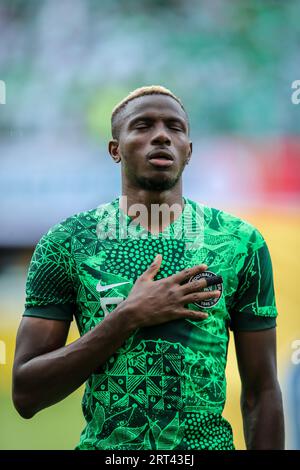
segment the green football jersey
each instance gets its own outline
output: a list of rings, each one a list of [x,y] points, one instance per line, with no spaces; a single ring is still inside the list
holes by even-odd
[[[207,312],[209,318],[197,321],[184,318],[154,326],[137,329],[124,343],[87,381],[82,403],[86,426],[82,433],[77,449],[95,449],[118,450],[151,449],[161,450],[234,449],[231,425],[222,417],[226,394],[225,371],[230,330],[259,330],[276,327],[276,311],[271,260],[265,240],[254,226],[230,214],[184,198],[185,205],[181,214],[160,233],[154,235],[128,216],[120,207],[120,197],[112,202],[70,217],[52,228],[39,241],[32,258],[27,278],[25,316],[71,321],[75,317],[81,336],[92,329],[121,302],[125,300],[137,278],[147,269],[158,253],[163,254],[162,266],[155,280],[167,277],[186,268],[205,263],[209,273],[223,275],[222,296],[200,304],[189,304],[188,308]]]

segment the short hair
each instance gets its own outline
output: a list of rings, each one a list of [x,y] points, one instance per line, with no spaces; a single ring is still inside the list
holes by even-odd
[[[111,130],[113,139],[118,139],[120,131],[120,126],[118,121],[118,117],[120,117],[120,113],[124,110],[129,102],[135,99],[143,96],[159,94],[168,96],[174,99],[181,107],[185,113],[187,118],[188,127],[189,129],[189,122],[187,113],[180,99],[168,89],[162,86],[158,85],[154,85],[150,86],[144,86],[136,89],[131,92],[116,105],[113,109],[111,117]]]

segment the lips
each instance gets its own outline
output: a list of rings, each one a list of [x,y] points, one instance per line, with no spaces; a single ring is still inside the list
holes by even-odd
[[[160,149],[156,149],[149,153],[147,157],[150,164],[156,167],[165,168],[170,167],[174,162],[174,158],[171,152],[164,150]]]

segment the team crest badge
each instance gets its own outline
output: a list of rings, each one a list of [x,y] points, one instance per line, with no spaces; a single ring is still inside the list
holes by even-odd
[[[204,292],[218,290],[222,293],[221,294],[218,298],[211,298],[196,302],[192,303],[195,305],[201,308],[210,308],[216,305],[220,300],[223,293],[223,288],[222,277],[217,275],[214,273],[210,271],[204,271],[190,278],[189,281],[190,282],[202,279],[202,278],[206,278],[208,282],[209,283],[213,283],[202,290]],[[220,281],[215,284],[214,282],[213,284],[215,276]]]

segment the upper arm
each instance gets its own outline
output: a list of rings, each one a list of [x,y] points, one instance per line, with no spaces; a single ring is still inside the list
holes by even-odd
[[[234,331],[256,331],[272,329],[276,326],[276,318],[278,314],[276,306],[273,277],[273,272],[271,258],[267,244],[259,232],[254,230],[247,244],[247,253],[238,269],[237,275],[239,281],[232,304],[230,306],[230,328]]]
[[[71,255],[62,244],[57,236],[50,232],[41,238],[35,249],[29,266],[26,285],[26,296],[24,316],[42,318],[49,320],[71,321],[73,316],[76,305],[76,295],[74,285],[74,281],[76,274],[74,260]]]
[[[73,261],[70,255],[62,245],[59,238],[50,231],[42,237],[38,243],[32,256],[28,271],[26,286],[26,295],[25,310],[17,334],[14,364],[14,379],[19,366],[36,357],[57,349],[65,345],[75,308],[76,299],[73,284]]]
[[[276,318],[278,314],[275,299],[272,264],[268,246],[260,233],[254,228],[248,241],[247,252],[242,265],[238,273],[239,283],[231,309],[231,326],[234,336],[237,360],[242,384],[243,392],[255,393],[266,389],[273,388],[277,382],[276,347]]]
[[[33,358],[64,346],[66,342],[70,326],[70,321],[50,320],[42,318],[24,317],[21,321],[17,334],[14,364],[14,374],[15,374],[19,366]]]
[[[236,352],[238,366],[241,379],[243,392],[252,394],[259,393],[265,390],[272,389],[277,387],[277,375],[276,352],[276,327],[264,330],[256,331],[234,331],[234,337]]]

